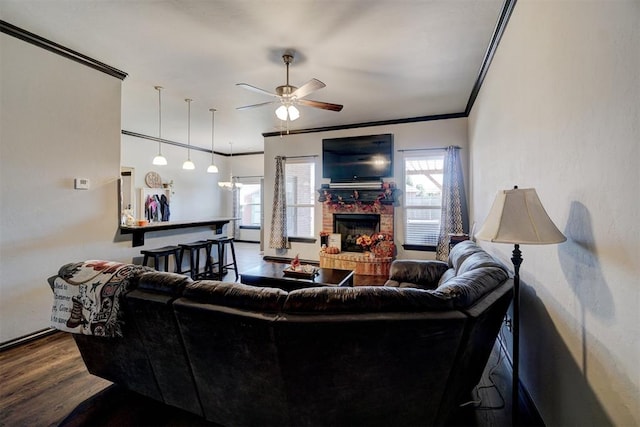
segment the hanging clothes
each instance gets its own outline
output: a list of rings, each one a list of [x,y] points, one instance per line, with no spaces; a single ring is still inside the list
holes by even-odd
[[[166,196],[167,195],[161,194],[160,199],[161,221],[169,221],[170,215],[170,210],[168,200]]]

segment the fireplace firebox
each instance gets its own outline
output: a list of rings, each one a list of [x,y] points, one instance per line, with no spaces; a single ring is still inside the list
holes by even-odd
[[[380,231],[380,214],[333,214],[333,227],[334,233],[339,233],[341,236],[341,247],[342,251],[353,252],[363,252],[364,250],[361,246],[356,243],[357,238],[362,235],[371,235]]]

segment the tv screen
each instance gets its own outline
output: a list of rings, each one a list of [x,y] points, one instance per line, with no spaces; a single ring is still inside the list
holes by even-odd
[[[352,182],[372,180],[378,180],[384,177],[393,177],[393,134],[388,134],[375,135],[339,138],[323,139],[323,178],[329,179],[333,182]]]

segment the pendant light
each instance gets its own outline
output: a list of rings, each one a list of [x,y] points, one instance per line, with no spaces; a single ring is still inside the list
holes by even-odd
[[[162,124],[161,103],[161,90],[164,88],[160,86],[153,86],[158,92],[159,117],[158,144],[158,155],[153,158],[152,164],[162,166],[167,164],[166,158],[162,155],[161,148],[161,143],[162,145],[161,138],[162,140],[161,131]]]
[[[214,160],[214,116],[216,109],[212,108],[208,111],[211,111],[212,115],[212,127],[211,148],[211,152],[212,150],[211,159],[211,163],[208,167],[207,169],[207,173],[218,173],[218,167],[215,165]]]
[[[187,102],[188,106],[188,148],[187,146],[188,152],[188,156],[187,160],[183,163],[182,168],[185,170],[191,170],[195,169],[195,164],[191,161],[190,156],[190,107],[191,103],[193,100],[188,98],[184,100]]]
[[[218,182],[218,185],[222,188],[230,191],[243,186],[243,184],[238,182],[234,182],[232,171],[232,157],[233,155],[232,142],[229,142],[230,146],[230,161],[229,159],[230,168],[229,166],[230,172],[230,176],[229,181],[223,182]]]

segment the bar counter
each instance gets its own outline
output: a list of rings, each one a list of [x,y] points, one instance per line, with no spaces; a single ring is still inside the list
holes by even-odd
[[[228,223],[234,218],[213,218],[208,220],[188,221],[176,221],[156,222],[141,226],[132,226],[120,225],[120,234],[132,234],[132,246],[135,247],[144,245],[144,239],[145,233],[186,228],[190,228],[210,226],[215,230],[222,228],[223,225]]]

